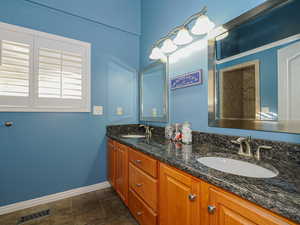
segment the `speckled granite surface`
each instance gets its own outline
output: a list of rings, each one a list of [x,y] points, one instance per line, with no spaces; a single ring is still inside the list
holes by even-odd
[[[140,134],[144,131],[136,125],[129,125],[125,126],[107,126],[107,136],[153,157],[165,163],[175,167],[181,170],[240,196],[294,221],[300,223],[300,145],[281,142],[277,142],[261,140],[253,140],[251,144],[256,151],[257,146],[262,144],[273,146],[272,150],[262,150],[262,160],[259,162],[253,159],[248,159],[237,154],[238,148],[229,142],[237,137],[223,135],[211,134],[196,132],[193,133],[193,145],[187,146],[171,143],[163,138],[163,129],[155,127],[153,138],[151,140],[141,139],[125,139],[120,136],[123,134]],[[218,156],[242,160],[258,164],[264,167],[274,167],[279,171],[279,175],[273,178],[249,178],[225,173],[209,168],[198,162],[195,159],[206,156]]]

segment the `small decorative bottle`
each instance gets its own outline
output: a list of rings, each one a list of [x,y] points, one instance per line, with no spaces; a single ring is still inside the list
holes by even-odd
[[[177,123],[175,125],[175,132],[173,136],[173,141],[177,142],[181,141],[181,138],[180,125],[181,124]]]
[[[165,138],[169,140],[171,140],[173,137],[174,130],[173,127],[174,126],[168,125],[165,127]]]
[[[185,144],[192,144],[192,133],[191,124],[188,122],[184,122],[182,126],[182,142]]]

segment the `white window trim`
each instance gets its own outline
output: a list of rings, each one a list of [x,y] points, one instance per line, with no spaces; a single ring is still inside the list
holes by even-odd
[[[86,91],[83,95],[85,98],[85,106],[79,108],[69,107],[54,107],[52,106],[48,108],[42,108],[31,106],[27,107],[21,106],[20,107],[16,106],[10,107],[12,106],[0,106],[0,112],[91,112],[91,43],[81,41],[60,36],[31,29],[18,26],[0,22],[0,29],[3,29],[14,32],[17,32],[33,36],[34,40],[38,37],[45,38],[57,41],[64,42],[68,44],[72,44],[84,47],[86,50]]]

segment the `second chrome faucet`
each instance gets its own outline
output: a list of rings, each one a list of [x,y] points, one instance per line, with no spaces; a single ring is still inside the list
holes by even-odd
[[[232,140],[231,142],[240,146],[239,149],[238,154],[244,156],[249,157],[253,157],[257,160],[261,160],[261,156],[260,152],[262,148],[263,149],[269,150],[273,148],[270,146],[262,145],[258,146],[258,148],[255,154],[256,155],[253,155],[250,143],[251,142],[251,138],[250,136],[248,137],[240,137],[236,140]]]

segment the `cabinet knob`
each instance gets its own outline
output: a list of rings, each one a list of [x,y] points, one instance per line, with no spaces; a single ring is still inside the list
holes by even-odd
[[[137,187],[141,187],[143,185],[141,183],[137,183],[136,185]]]
[[[140,211],[136,213],[138,215],[136,216],[140,216],[144,213],[142,212],[140,212]]]
[[[195,194],[191,194],[188,196],[190,201],[194,201],[197,197],[197,195]]]
[[[216,208],[217,207],[213,206],[209,205],[208,207],[208,211],[211,215],[212,214],[215,212]]]
[[[137,164],[141,164],[141,160],[135,160],[136,165]]]

